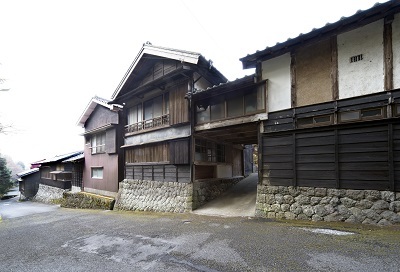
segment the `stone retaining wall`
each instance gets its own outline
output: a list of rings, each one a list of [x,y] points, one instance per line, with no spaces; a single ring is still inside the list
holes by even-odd
[[[308,220],[319,221],[343,221],[353,223],[373,224],[382,225],[396,224],[400,223],[400,192],[369,190],[354,190],[305,187],[279,186],[258,185],[257,193],[256,216],[272,218]]]
[[[193,209],[195,209],[214,199],[230,188],[244,178],[242,177],[232,177],[234,178],[215,179],[209,180],[195,181],[193,185]]]
[[[161,212],[173,212],[180,213],[192,210],[192,197],[193,185],[190,183],[166,182],[142,180],[126,179],[119,184],[119,190],[114,208],[116,210],[150,211]]]
[[[83,192],[66,192],[63,194],[63,198],[61,202],[61,207],[72,208],[91,209],[95,209],[112,210],[115,202],[114,198],[105,196],[97,195],[89,193]]]
[[[63,193],[69,191],[69,189],[62,189],[55,187],[42,184],[39,184],[39,188],[37,193],[32,199],[32,201],[36,201],[46,203],[57,203],[62,200],[63,196]]]

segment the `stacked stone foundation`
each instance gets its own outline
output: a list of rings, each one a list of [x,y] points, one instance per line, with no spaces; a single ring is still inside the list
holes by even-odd
[[[400,224],[400,192],[369,190],[336,189],[308,187],[278,186],[258,185],[257,193],[256,212],[256,216],[281,219],[291,219],[321,221],[340,221],[352,223],[358,223],[380,225]]]
[[[32,201],[36,201],[50,204],[59,203],[63,198],[63,194],[71,190],[67,189],[62,189],[55,187],[42,184],[39,184],[39,188],[37,193],[32,199]]]
[[[114,210],[150,211],[159,212],[168,212],[181,213],[192,210],[192,198],[193,186],[189,183],[167,182],[154,181],[144,180],[126,179],[120,183],[119,190],[114,208]]]

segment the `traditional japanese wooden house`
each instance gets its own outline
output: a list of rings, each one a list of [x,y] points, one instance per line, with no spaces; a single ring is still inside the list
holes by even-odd
[[[85,143],[84,152],[85,161],[83,168],[83,190],[87,192],[108,196],[115,197],[118,191],[118,183],[124,179],[123,156],[122,151],[120,147],[123,143],[123,130],[120,125],[120,114],[122,106],[114,104],[108,104],[109,100],[95,96],[91,100],[79,119],[78,125],[82,126],[85,130],[83,134]]]
[[[40,176],[39,172],[39,168],[34,168],[23,171],[17,174],[19,184],[20,198],[29,199],[35,196],[39,188]]]
[[[400,85],[400,1],[388,1],[333,23],[247,56],[241,59],[244,68],[256,68],[256,80],[267,82],[267,98],[268,120],[262,121],[260,139],[260,178],[257,211],[259,215],[273,217],[386,224],[400,221],[400,174],[398,138],[400,138],[398,97]]]
[[[56,156],[52,158],[46,159],[40,162],[40,184],[58,188],[63,189],[71,189],[74,175],[78,179],[80,169],[82,169],[81,165],[83,162],[82,158],[79,155],[83,154],[83,152],[79,151]],[[75,164],[75,160],[67,160],[74,157],[78,161]]]
[[[178,210],[191,209],[191,200],[176,203],[177,199],[185,199],[192,195],[192,183],[196,178],[194,162],[195,156],[195,144],[193,132],[192,95],[195,89],[203,89],[228,81],[214,66],[199,53],[192,52],[156,46],[149,43],[145,43],[122,80],[112,97],[112,103],[124,104],[123,116],[124,128],[124,142],[123,147],[125,162],[125,179],[131,183],[132,188],[139,185],[144,198],[159,197],[151,191],[152,183],[157,181],[157,185],[175,193],[171,198],[175,204],[170,206],[138,200],[139,205],[146,206],[151,210]],[[213,160],[217,158],[225,157],[223,150],[215,145],[213,149]],[[212,177],[216,175],[213,169],[204,169],[204,175]],[[131,209],[132,207],[121,207],[123,201],[117,201],[117,207]]]

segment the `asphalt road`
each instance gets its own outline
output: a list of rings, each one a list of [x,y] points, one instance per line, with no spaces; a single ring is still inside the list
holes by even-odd
[[[175,271],[370,271],[400,271],[400,227],[378,227],[343,224],[324,224],[320,223],[272,221],[246,217],[223,218],[192,214],[167,214],[65,209],[49,206],[50,210],[45,212],[26,214],[16,217],[4,218],[0,223],[0,271]]]

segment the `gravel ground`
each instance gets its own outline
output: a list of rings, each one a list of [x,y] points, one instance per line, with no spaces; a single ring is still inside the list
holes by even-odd
[[[0,271],[168,271],[363,271],[400,271],[400,226],[393,227],[378,227],[337,223],[317,223],[294,221],[273,221],[259,218],[239,217],[224,218],[192,214],[166,214],[67,209],[61,208],[49,211],[18,217],[3,219],[0,223],[1,258]]]

